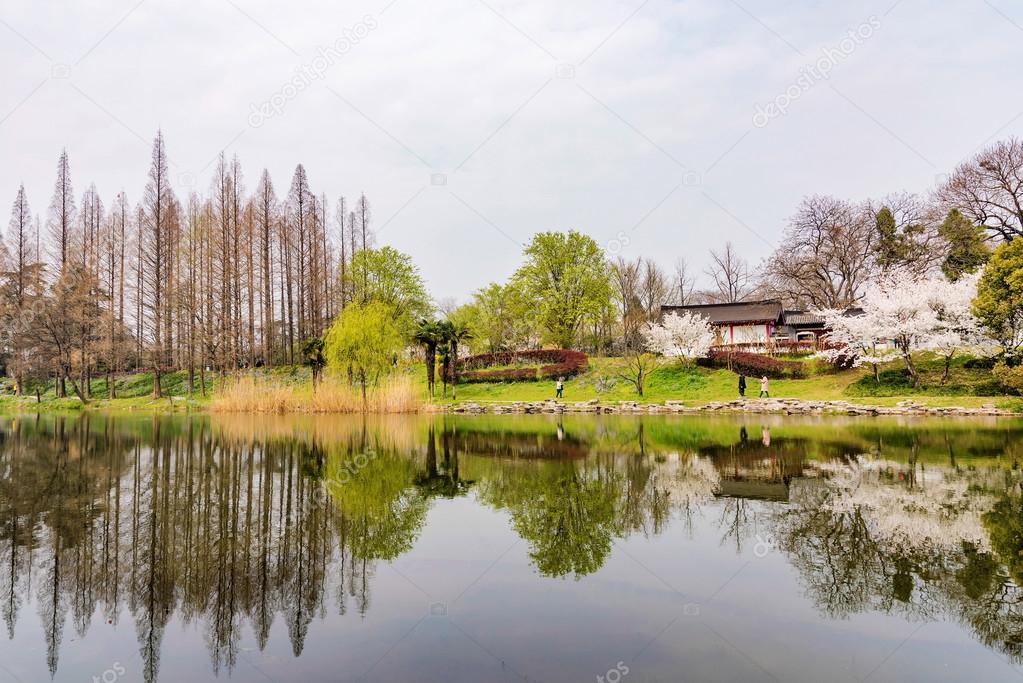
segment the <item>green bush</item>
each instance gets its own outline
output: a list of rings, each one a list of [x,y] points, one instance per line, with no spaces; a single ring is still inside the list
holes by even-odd
[[[1023,365],[1013,367],[1008,365],[1004,361],[1000,361],[993,367],[992,374],[1000,386],[1007,391],[1017,394],[1023,394]]]

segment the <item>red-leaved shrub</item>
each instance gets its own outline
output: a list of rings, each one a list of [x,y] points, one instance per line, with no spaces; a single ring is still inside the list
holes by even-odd
[[[486,382],[529,381],[573,376],[586,370],[588,366],[588,358],[586,354],[578,351],[559,349],[545,350],[501,352],[471,356],[458,360],[458,377],[461,382]],[[539,365],[539,367],[522,367],[486,370],[489,366],[516,365]]]
[[[716,368],[726,368],[752,376],[766,376],[777,379],[796,379],[808,377],[808,368],[806,364],[798,361],[791,361],[781,360],[762,354],[739,352],[732,352],[716,350],[711,352],[709,356],[698,361],[701,366]]]

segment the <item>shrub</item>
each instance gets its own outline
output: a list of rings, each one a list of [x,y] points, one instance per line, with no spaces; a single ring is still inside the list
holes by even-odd
[[[1009,366],[1004,361],[996,364],[992,372],[1001,387],[1007,390],[1017,394],[1023,393],[1023,366]]]
[[[797,379],[806,378],[809,373],[807,364],[803,362],[781,360],[764,355],[752,353],[719,351],[715,350],[711,352],[709,356],[697,362],[704,367],[725,368],[751,376],[759,377],[764,375],[776,379]]]
[[[530,381],[574,376],[586,370],[588,366],[588,356],[584,353],[572,350],[555,349],[551,350],[517,351],[481,354],[460,359],[458,363],[458,374],[460,382],[485,382]],[[504,365],[539,365],[539,367],[520,367],[486,370],[486,368]]]

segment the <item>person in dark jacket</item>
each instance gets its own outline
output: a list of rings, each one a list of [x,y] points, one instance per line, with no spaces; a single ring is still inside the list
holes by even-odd
[[[745,398],[746,384],[746,377],[744,373],[740,372],[738,380],[738,388],[739,394],[741,398]]]

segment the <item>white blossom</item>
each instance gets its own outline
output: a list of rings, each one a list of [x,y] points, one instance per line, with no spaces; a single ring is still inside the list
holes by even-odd
[[[948,358],[958,351],[968,349],[979,354],[992,349],[992,342],[985,337],[971,310],[979,275],[967,276],[956,282],[951,282],[942,277],[922,277],[907,271],[895,271],[867,288],[861,303],[862,315],[836,310],[819,311],[830,331],[827,337],[829,348],[821,352],[820,356],[832,361],[844,358],[856,366],[866,363],[877,365],[902,356],[912,371],[911,354],[921,350],[933,350]]]
[[[647,350],[667,356],[689,360],[706,356],[715,340],[713,331],[708,321],[702,316],[689,312],[679,315],[673,312],[665,316],[661,324],[648,323],[643,330]]]

